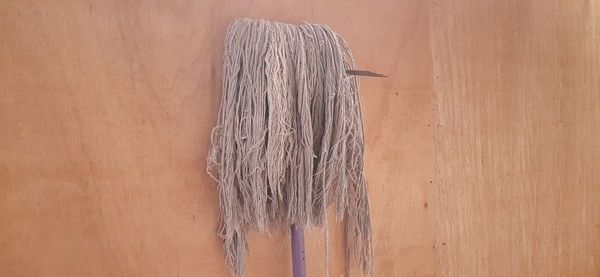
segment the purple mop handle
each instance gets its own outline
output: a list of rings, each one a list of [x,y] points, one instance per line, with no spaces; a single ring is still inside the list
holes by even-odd
[[[292,224],[291,229],[291,241],[292,253],[293,273],[293,277],[306,277],[305,249],[304,240],[304,233],[302,228],[298,228],[295,224]]]

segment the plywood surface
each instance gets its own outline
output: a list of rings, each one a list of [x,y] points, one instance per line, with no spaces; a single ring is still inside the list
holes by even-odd
[[[440,191],[439,239],[446,243],[440,251],[441,271],[448,276],[600,276],[600,5],[593,1],[461,1],[433,1],[431,7],[431,19],[436,129],[436,173]]]
[[[372,204],[377,274],[381,276],[436,275],[438,270],[434,223],[436,190],[433,184],[433,150],[431,62],[426,2],[408,1],[388,1],[375,4],[363,1],[214,1],[0,1],[0,250],[0,276],[228,276],[218,235],[218,206],[216,190],[205,169],[211,127],[215,124],[220,97],[221,58],[225,28],[236,17],[244,16],[292,22],[308,21],[328,24],[349,42],[361,67],[390,75],[388,79],[366,79],[361,82],[367,135],[367,168]],[[262,234],[252,233],[249,242],[248,276],[291,276],[289,239],[284,233]],[[324,276],[323,235],[317,230],[308,230],[307,237],[309,272],[311,276]],[[332,224],[330,276],[344,274],[340,230]]]
[[[221,59],[225,27],[237,17],[254,17],[296,23],[304,20],[328,24],[347,40],[361,68],[390,75],[385,79],[360,79],[367,140],[366,166],[374,233],[377,276],[600,276],[600,5],[593,1],[290,1],[181,1],[0,1],[0,276],[229,276],[217,234],[218,206],[216,190],[205,169],[211,129],[215,123],[220,99]],[[269,234],[250,233],[248,276],[291,276],[289,238],[283,231]],[[309,276],[325,276],[323,234],[318,230],[307,230],[307,259]],[[344,276],[342,237],[338,225],[331,224],[330,276]]]

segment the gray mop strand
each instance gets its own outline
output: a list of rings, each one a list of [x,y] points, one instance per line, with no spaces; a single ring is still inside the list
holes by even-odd
[[[220,199],[220,213],[221,223],[219,234],[223,240],[226,258],[234,275],[242,277],[245,273],[246,229],[251,228],[261,231],[288,230],[292,224],[302,228],[327,226],[327,207],[334,203],[338,222],[345,223],[347,263],[359,266],[365,274],[373,274],[371,230],[368,200],[364,174],[364,134],[358,90],[358,79],[346,72],[356,67],[347,43],[327,26],[307,23],[296,25],[261,20],[239,19],[230,25],[226,34],[223,73],[223,92],[217,125],[212,132],[212,146],[208,158],[208,172],[216,180]]]

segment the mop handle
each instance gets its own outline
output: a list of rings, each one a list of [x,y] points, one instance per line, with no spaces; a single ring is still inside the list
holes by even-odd
[[[293,273],[293,277],[306,277],[305,247],[304,242],[304,232],[302,228],[298,228],[295,224],[291,224],[291,237],[292,257]]]

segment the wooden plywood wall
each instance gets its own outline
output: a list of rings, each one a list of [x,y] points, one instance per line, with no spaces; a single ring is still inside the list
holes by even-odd
[[[595,1],[477,1],[457,5],[449,1],[434,1],[431,6],[431,22],[436,129],[436,177],[439,184],[439,238],[447,243],[440,251],[441,272],[449,276],[600,276],[600,4]]]
[[[228,276],[217,232],[218,208],[216,189],[204,170],[211,129],[215,123],[220,97],[221,58],[225,28],[235,17],[251,17],[292,22],[308,21],[328,24],[348,41],[361,68],[388,74],[387,79],[361,79],[361,87],[367,139],[367,175],[373,221],[377,276],[600,276],[600,113],[599,81],[600,7],[592,1],[485,1],[478,3],[463,1],[208,1],[65,1],[58,3],[35,1],[0,1],[0,253],[0,276]],[[251,234],[249,241],[248,276],[291,276],[289,239],[285,233]],[[307,230],[309,276],[325,276],[323,236],[319,230]],[[330,276],[343,276],[343,256],[339,226],[331,225]]]

